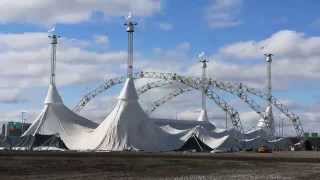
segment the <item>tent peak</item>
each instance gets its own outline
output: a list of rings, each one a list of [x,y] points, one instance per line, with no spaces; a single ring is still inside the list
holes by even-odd
[[[119,96],[118,99],[128,101],[134,100],[138,100],[138,97],[134,83],[133,78],[127,78],[127,79]]]
[[[208,118],[207,111],[202,109],[200,112],[200,114],[198,118],[198,121],[208,121]]]
[[[50,84],[49,87],[48,91],[47,96],[44,103],[47,104],[62,104],[63,102],[61,96],[60,96],[56,87],[54,84]]]

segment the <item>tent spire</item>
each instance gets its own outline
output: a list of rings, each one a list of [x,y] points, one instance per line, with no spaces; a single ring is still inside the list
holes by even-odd
[[[128,52],[127,69],[127,76],[128,78],[132,78],[133,72],[133,38],[134,28],[137,24],[137,23],[133,21],[133,17],[131,12],[130,11],[127,17],[126,16],[126,21],[124,25],[126,26],[126,30],[128,33]]]

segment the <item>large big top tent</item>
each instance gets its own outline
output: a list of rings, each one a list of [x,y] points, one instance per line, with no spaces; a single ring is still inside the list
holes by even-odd
[[[139,104],[137,92],[132,75],[133,47],[132,43],[135,23],[130,20],[126,23],[129,36],[128,67],[128,76],[118,98],[117,102],[113,109],[102,122],[98,124],[83,117],[77,114],[64,105],[63,101],[57,89],[55,81],[55,74],[57,35],[53,34],[51,38],[52,49],[50,82],[48,92],[44,102],[44,108],[25,133],[23,134],[19,143],[15,144],[16,148],[20,147],[35,148],[42,149],[44,144],[39,144],[39,140],[46,142],[45,146],[60,146],[58,148],[81,151],[142,151],[155,152],[185,150],[195,149],[200,150],[209,150],[238,151],[242,149],[255,149],[262,145],[272,145],[279,143],[286,144],[287,142],[283,140],[274,140],[270,141],[268,137],[268,128],[263,124],[263,120],[259,121],[258,129],[244,134],[236,129],[232,129],[226,130],[218,129],[212,124],[208,126],[209,122],[205,105],[205,89],[202,89],[202,110],[196,122],[188,125],[179,126],[179,122],[176,121],[174,127],[170,125],[170,120],[162,121],[151,119],[144,111]],[[207,61],[202,61],[204,69]],[[205,71],[203,71],[203,79],[205,80]],[[272,113],[269,108],[266,113]],[[55,142],[50,144],[49,142]]]

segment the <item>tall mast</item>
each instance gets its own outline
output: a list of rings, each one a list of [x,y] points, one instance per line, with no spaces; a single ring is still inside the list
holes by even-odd
[[[127,76],[128,78],[132,78],[133,72],[133,37],[134,29],[137,24],[137,23],[133,21],[132,13],[130,12],[128,16],[126,17],[126,21],[124,25],[126,26],[126,30],[128,33],[128,51],[127,68]]]
[[[50,45],[51,43],[51,64],[50,68],[51,66],[50,75],[50,83],[51,85],[55,85],[55,79],[56,63],[56,50],[58,42],[58,40],[59,36],[55,34],[55,32],[53,31],[51,32],[52,34],[48,36],[51,40]]]
[[[272,84],[271,80],[272,82],[271,73],[272,73],[271,70],[272,58],[273,54],[264,54],[266,58],[267,66],[267,88],[268,102],[268,106],[271,106],[272,105],[271,101],[272,93]]]
[[[204,115],[205,119],[203,120],[208,120],[207,117],[206,99],[207,83],[207,71],[206,73],[207,63],[208,61],[206,57],[205,56],[204,52],[203,52],[199,54],[199,62],[203,63],[202,64],[202,68],[201,83],[202,89],[201,93],[202,101],[202,113],[204,113],[205,117]]]
[[[274,127],[272,107],[272,73],[271,69],[272,59],[273,54],[267,53],[269,54],[264,54],[266,58],[267,66],[267,88],[268,104],[269,112],[270,113],[266,114],[268,125],[271,130],[272,135],[274,135]]]

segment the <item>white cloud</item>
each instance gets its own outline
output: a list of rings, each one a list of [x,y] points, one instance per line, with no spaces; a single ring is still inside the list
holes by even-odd
[[[205,13],[205,17],[208,23],[209,27],[216,29],[217,28],[225,28],[237,26],[237,25],[241,24],[241,21],[237,18],[240,13],[241,8],[243,1],[241,0],[211,0],[210,3],[206,9]]]
[[[104,16],[124,16],[131,10],[136,16],[149,16],[160,11],[160,1],[156,0],[137,0],[133,1],[129,0],[69,0],[29,0],[25,1],[13,0],[2,0],[0,3],[0,23],[8,23],[12,22],[25,23],[40,24],[49,25],[58,23],[71,24],[78,23],[89,20],[95,13],[100,12],[104,14]]]
[[[163,22],[159,24],[159,28],[165,31],[169,31],[173,29],[173,25],[169,23]]]
[[[190,60],[190,51],[192,47],[190,43],[188,42],[182,42],[178,44],[174,48],[170,49],[154,48],[153,53],[154,51],[154,56],[152,57],[147,58],[140,56],[136,58],[140,60],[136,63],[136,67],[138,67],[138,69],[142,69],[145,71],[154,71],[171,72],[175,72],[179,73],[184,71],[190,63],[194,63]]]
[[[48,82],[49,63],[50,55],[49,40],[46,33],[26,33],[22,34],[0,34],[0,44],[1,50],[0,57],[1,61],[0,72],[0,86],[2,89],[0,93],[0,102],[11,102],[25,100],[21,94],[25,88],[26,89],[46,86]],[[87,51],[86,47],[89,47],[91,42],[65,38],[60,40],[57,52],[57,83],[61,86],[66,85],[87,83],[102,80],[105,75],[113,76],[116,72],[121,70],[118,65],[125,61],[126,57],[126,51],[104,52]]]
[[[99,45],[108,46],[109,44],[109,37],[104,35],[95,35],[94,38],[95,42]]]
[[[286,57],[294,59],[301,58],[316,56],[320,55],[318,49],[320,46],[320,37],[307,37],[304,33],[300,33],[295,31],[286,30],[282,30],[273,34],[272,36],[264,40],[260,41],[247,41],[234,43],[220,49],[220,53],[224,55],[234,59],[247,60],[254,60],[261,56],[265,52],[270,52],[281,58]],[[262,50],[262,46],[264,49]]]
[[[208,73],[212,76],[218,79],[232,81],[243,82],[255,87],[263,88],[265,86],[266,72],[266,65],[263,53],[266,52],[270,52],[274,54],[272,66],[272,73],[273,85],[276,90],[289,88],[292,85],[309,82],[320,79],[320,53],[316,50],[320,48],[320,37],[317,36],[309,37],[302,33],[287,30],[283,30],[275,33],[268,38],[260,41],[246,41],[233,43],[222,48],[215,54],[211,56],[208,68]],[[189,70],[189,74],[196,74],[200,75],[201,70],[200,65],[193,65]],[[265,46],[264,50],[260,49]]]

